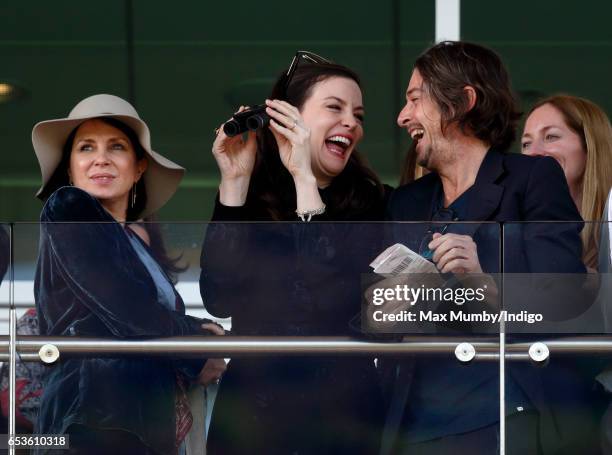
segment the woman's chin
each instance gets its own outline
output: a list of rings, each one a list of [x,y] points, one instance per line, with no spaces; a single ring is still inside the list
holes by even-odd
[[[127,198],[127,193],[123,194],[115,188],[105,186],[101,185],[91,185],[93,186],[81,187],[79,188],[89,193],[93,197],[101,201],[115,200],[123,198]]]
[[[327,159],[322,160],[322,168],[325,174],[335,177],[341,173],[345,168],[348,160],[346,156],[342,157],[335,156],[333,157],[326,157]]]

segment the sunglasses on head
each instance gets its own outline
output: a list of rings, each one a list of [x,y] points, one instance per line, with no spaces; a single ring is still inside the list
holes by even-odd
[[[332,61],[314,53],[307,51],[300,50],[296,52],[296,53],[292,60],[286,73],[286,79],[284,87],[285,95],[298,66],[302,62],[309,64],[328,64],[332,63]]]

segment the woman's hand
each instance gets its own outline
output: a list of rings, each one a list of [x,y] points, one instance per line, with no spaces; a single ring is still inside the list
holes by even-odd
[[[197,380],[198,383],[204,386],[207,386],[213,383],[218,383],[223,375],[227,368],[227,365],[224,359],[212,358],[214,359],[208,359],[199,374]]]
[[[298,109],[285,101],[273,100],[266,100],[267,107],[266,111],[271,118],[270,123],[270,129],[276,139],[279,151],[280,159],[293,178],[296,190],[296,205],[298,212],[302,213],[324,207],[317,186],[317,182],[313,174],[311,165],[310,130],[303,122],[302,117]]]
[[[215,323],[211,322],[209,322],[201,324],[201,328],[210,332],[214,335],[221,336],[225,335],[225,332],[223,328],[219,325]]]
[[[432,259],[441,273],[482,273],[482,269],[479,262],[476,245],[472,238],[467,235],[433,233],[433,239],[428,246],[434,253]]]
[[[212,152],[221,173],[220,196],[220,201],[223,205],[230,206],[241,206],[245,203],[249,185],[255,162],[257,149],[256,136],[255,131],[249,131],[245,142],[242,134],[231,137],[228,137],[223,130],[223,123],[217,130],[217,135],[213,144]],[[241,106],[238,112],[244,111],[247,107]]]
[[[270,124],[270,129],[276,139],[281,160],[283,164],[295,180],[312,177],[310,139],[310,129],[304,125],[301,114],[298,109],[285,101],[275,100],[266,100],[266,113],[271,117]]]
[[[206,361],[197,378],[197,382],[202,385],[207,386],[213,383],[218,383],[226,369],[227,365],[224,359],[212,358]],[[205,323],[200,326],[215,335],[224,335],[225,331],[218,325],[214,323]]]

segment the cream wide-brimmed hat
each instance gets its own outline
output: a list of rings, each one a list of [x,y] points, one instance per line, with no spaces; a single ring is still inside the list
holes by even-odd
[[[71,132],[86,120],[101,117],[108,117],[116,119],[124,123],[134,131],[147,155],[148,165],[143,175],[144,182],[147,193],[147,202],[140,216],[144,217],[157,211],[168,201],[175,192],[184,174],[185,169],[152,150],[149,129],[131,104],[119,97],[107,94],[99,94],[88,97],[81,101],[72,109],[67,118],[49,120],[40,122],[35,125],[32,132],[32,142],[40,165],[42,177],[42,185],[36,196],[40,195],[60,163],[64,146],[67,139]]]

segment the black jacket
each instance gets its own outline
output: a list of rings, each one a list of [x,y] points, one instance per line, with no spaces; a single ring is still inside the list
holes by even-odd
[[[482,267],[485,272],[558,273],[586,273],[581,258],[581,245],[580,234],[582,219],[571,198],[562,169],[552,158],[507,154],[492,149],[486,155],[478,172],[467,206],[468,215],[464,221],[498,222],[493,224],[477,223],[468,226],[465,234],[473,235]],[[527,363],[517,362],[507,367],[540,414],[540,434],[545,453],[552,453],[577,434],[578,440],[585,420],[577,411],[584,410],[583,404],[589,400],[589,385],[587,380],[567,373],[567,366],[556,363],[548,368],[538,369]],[[437,173],[431,173],[408,185],[399,188],[393,193],[388,209],[388,218],[393,221],[431,221],[442,186],[441,181]],[[396,378],[390,394],[391,398],[382,453],[390,453],[403,424],[402,417],[409,402],[410,386],[414,376],[414,361],[407,359],[390,366]],[[407,242],[415,238],[420,239],[427,228],[426,223],[417,226],[394,225],[393,240]],[[513,222],[555,221],[574,222],[562,224],[544,223],[513,224]],[[490,406],[496,406],[496,397],[489,397]],[[575,414],[568,419],[568,407]],[[476,402],[483,402],[482,397],[473,397]],[[503,255],[500,247],[503,243]]]
[[[152,278],[132,246],[123,227],[106,212],[98,201],[82,190],[72,187],[65,187],[56,191],[46,202],[41,215],[40,249],[35,281],[35,296],[41,335],[115,338],[126,339],[204,334],[200,319],[184,315],[183,301],[175,291],[176,300],[169,305],[161,301]],[[148,446],[162,454],[174,453],[175,440],[175,398],[176,374],[178,370],[189,377],[195,377],[203,365],[203,361],[174,361],[170,359],[134,357],[130,358],[74,358],[62,359],[50,369],[46,379],[37,429],[38,434],[64,434],[71,424],[81,424],[100,429],[120,429],[134,433]],[[169,310],[170,305],[176,307],[176,311]]]
[[[253,203],[240,207],[225,207],[217,202],[212,222],[208,227],[202,253],[200,287],[207,311],[218,316],[232,316],[232,331],[238,335],[283,336],[344,336],[355,334],[348,322],[359,313],[361,300],[360,274],[369,272],[368,264],[380,250],[382,223],[362,223],[369,220],[380,220],[384,215],[384,197],[380,194],[378,202],[360,213],[333,215],[333,206],[325,216],[314,217],[311,223],[292,223],[274,222],[240,223],[235,221],[270,220],[264,207]],[[368,455],[378,450],[383,418],[382,399],[372,357],[307,357],[267,356],[260,358],[236,358],[231,361],[221,383],[212,419],[207,448],[211,454],[275,454],[300,453]],[[329,193],[334,187],[321,190],[323,201],[329,204]],[[329,222],[331,216],[333,220],[361,221],[361,223]],[[258,435],[252,438],[238,438],[237,434]]]
[[[568,187],[561,167],[551,157],[530,157],[523,155],[502,153],[492,148],[486,155],[480,167],[468,201],[466,222],[485,222],[462,227],[472,231],[466,233],[475,236],[483,272],[494,273],[503,271],[507,273],[582,273],[586,270],[580,259],[582,219],[570,196]],[[441,181],[437,173],[430,173],[410,184],[399,188],[393,193],[388,208],[387,218],[391,221],[430,221],[435,211],[437,199],[443,190]],[[551,221],[576,222],[555,225],[540,223],[524,224],[524,222]],[[503,239],[506,247],[501,255],[499,246]],[[426,223],[418,228],[427,229]],[[486,236],[479,241],[479,235]],[[417,234],[415,229],[410,234]],[[398,229],[406,229],[399,225]]]

